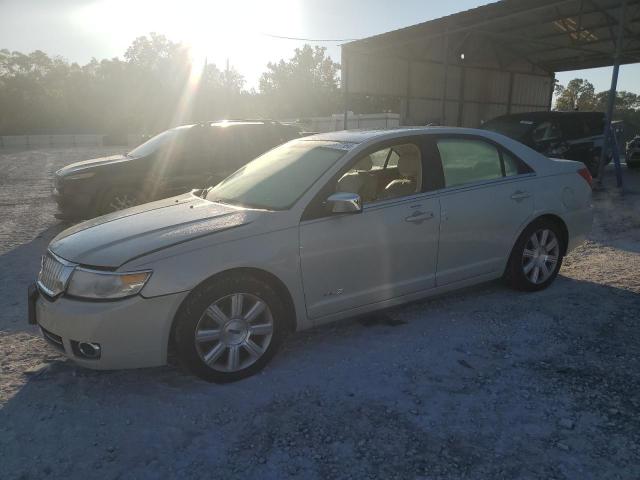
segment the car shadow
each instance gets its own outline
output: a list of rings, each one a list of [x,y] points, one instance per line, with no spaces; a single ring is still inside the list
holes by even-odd
[[[551,288],[534,294],[513,292],[497,281],[385,312],[392,322],[377,321],[365,326],[355,318],[294,335],[262,373],[227,386],[205,383],[176,367],[104,372],[91,371],[57,359],[34,371],[0,411],[0,428],[10,441],[0,443],[0,456],[6,460],[5,472],[14,477],[43,474],[85,476],[99,470],[104,478],[171,476],[183,468],[219,472],[222,477],[277,478],[294,462],[311,478],[326,478],[321,459],[344,450],[355,451],[392,423],[397,436],[386,446],[383,454],[406,461],[406,442],[426,438],[423,455],[435,462],[450,461],[430,449],[454,439],[468,473],[491,471],[493,462],[511,462],[536,470],[535,462],[569,468],[585,459],[578,453],[532,451],[534,445],[546,445],[558,441],[557,415],[583,419],[575,435],[601,428],[599,420],[610,404],[588,403],[581,394],[592,371],[602,372],[608,383],[589,387],[599,395],[607,389],[626,389],[630,399],[640,394],[638,370],[630,360],[640,340],[634,315],[640,310],[640,294],[626,290],[560,276]],[[633,404],[617,402],[615,415],[630,421]],[[350,459],[354,467],[370,468],[371,458],[354,454]],[[498,438],[508,438],[498,459],[490,454]],[[621,426],[617,433],[621,445],[633,435]],[[300,448],[307,460],[293,460],[291,453]],[[602,473],[615,471],[609,459],[602,464]],[[601,448],[598,439],[581,449]]]
[[[25,330],[27,306],[27,287],[36,280],[40,267],[40,261],[50,241],[70,224],[59,222],[41,232],[31,241],[0,255],[0,331],[8,331]]]

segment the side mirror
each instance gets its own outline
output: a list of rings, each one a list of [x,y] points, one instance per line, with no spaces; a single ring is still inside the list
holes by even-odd
[[[333,213],[362,213],[362,204],[360,196],[358,194],[346,192],[337,192],[327,198],[327,202],[330,206]]]

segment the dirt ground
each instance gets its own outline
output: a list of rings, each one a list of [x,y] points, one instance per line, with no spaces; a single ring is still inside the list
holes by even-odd
[[[391,311],[388,321],[348,321],[295,335],[260,375],[225,386],[205,383],[173,367],[132,371],[96,372],[76,367],[56,354],[26,322],[26,287],[36,277],[40,256],[49,241],[62,227],[53,217],[55,207],[49,197],[51,174],[60,166],[74,161],[116,152],[112,149],[46,149],[27,151],[0,150],[0,478],[261,478],[507,479],[638,479],[640,470],[640,173],[624,170],[627,192],[616,194],[610,169],[607,174],[607,190],[595,193],[596,219],[591,239],[568,257],[556,282],[548,290],[534,294],[517,293],[496,282]]]

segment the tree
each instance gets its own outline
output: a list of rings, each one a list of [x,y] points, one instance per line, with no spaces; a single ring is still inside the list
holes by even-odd
[[[595,103],[595,92],[593,84],[586,80],[577,78],[572,80],[564,88],[561,84],[556,84],[555,91],[557,95],[556,102],[556,109],[561,111],[582,110],[588,111],[594,109]]]
[[[260,78],[260,92],[264,99],[264,107],[270,116],[289,118],[326,115],[339,111],[341,100],[338,76],[340,65],[326,55],[326,48],[306,44],[300,49],[296,49],[293,57],[287,61],[282,60],[277,63],[268,63],[267,70]]]

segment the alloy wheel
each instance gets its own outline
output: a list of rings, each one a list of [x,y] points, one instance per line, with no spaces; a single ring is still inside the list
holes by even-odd
[[[196,326],[194,340],[197,352],[204,363],[214,370],[222,372],[235,372],[245,369],[257,361],[267,350],[272,340],[274,323],[270,309],[266,302],[255,295],[247,293],[233,293],[217,300],[209,305],[201,316]]]
[[[560,252],[560,246],[557,238],[553,231],[549,229],[542,229],[533,233],[525,245],[522,260],[522,265],[523,271],[527,279],[534,284],[541,284],[551,277],[557,265]]]

